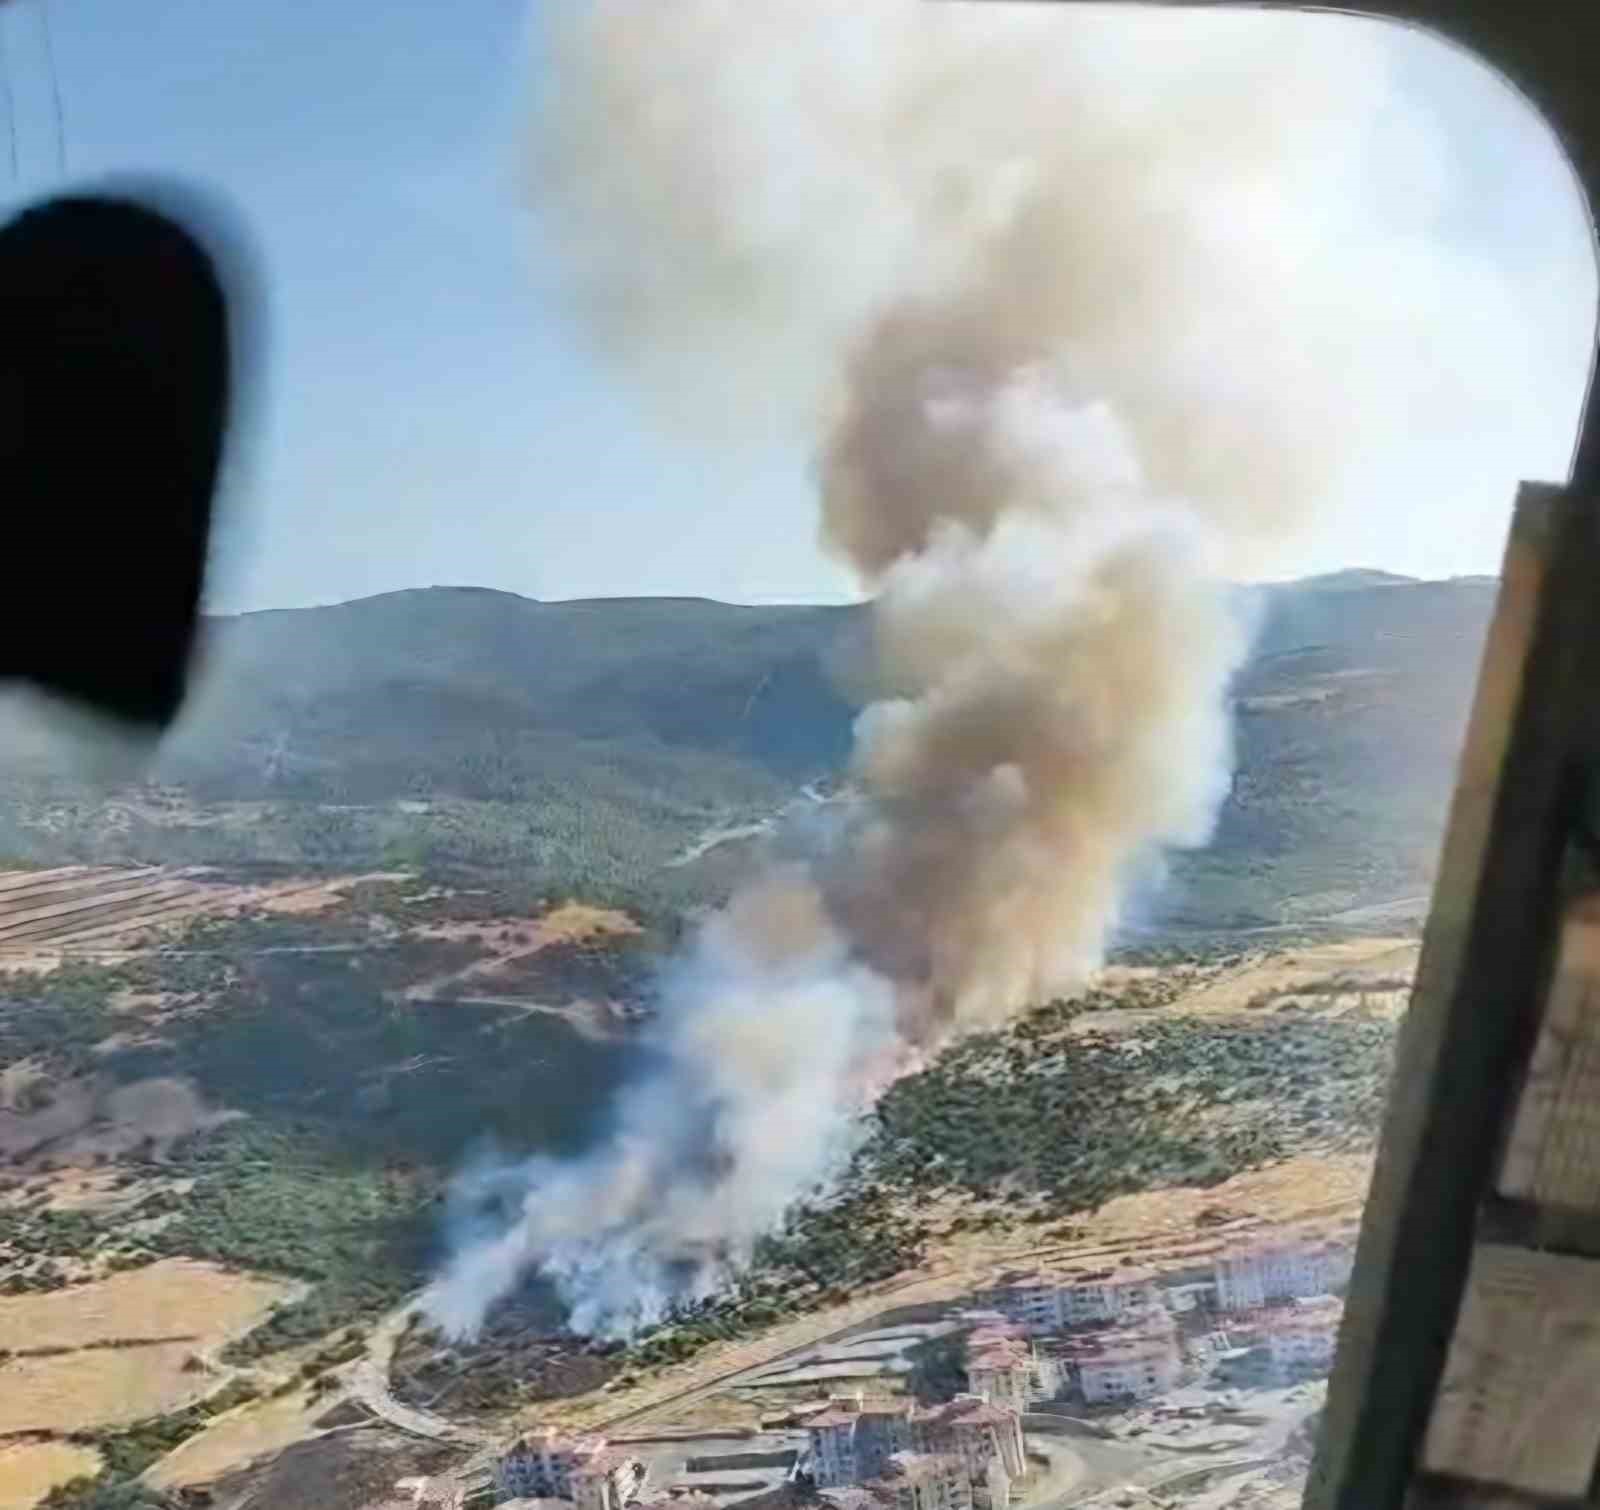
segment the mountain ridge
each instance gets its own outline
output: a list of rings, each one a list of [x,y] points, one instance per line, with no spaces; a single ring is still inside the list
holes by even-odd
[[[0,853],[32,864],[87,860],[435,869],[543,889],[596,887],[602,900],[676,910],[725,890],[740,849],[722,845],[702,864],[671,864],[711,831],[760,825],[809,783],[841,776],[863,687],[871,619],[866,605],[733,605],[695,597],[538,600],[495,589],[437,585],[318,606],[211,618],[197,691],[179,726],[145,766],[85,777],[47,743],[31,758],[20,740],[0,776]],[[1261,926],[1327,907],[1374,905],[1426,890],[1495,587],[1493,579],[1419,580],[1360,570],[1247,589],[1257,618],[1254,650],[1232,686],[1238,769],[1211,848],[1176,858],[1163,914],[1196,925]]]

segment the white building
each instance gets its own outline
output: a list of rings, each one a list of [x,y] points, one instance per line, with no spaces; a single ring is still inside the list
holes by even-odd
[[[817,1489],[835,1498],[836,1510],[851,1510],[833,1491],[869,1487],[882,1499],[897,1455],[954,1460],[962,1465],[968,1505],[1002,1510],[1009,1498],[1011,1483],[1027,1471],[1020,1412],[966,1393],[943,1405],[924,1409],[904,1400],[873,1400],[862,1396],[838,1398],[809,1422],[811,1471]],[[892,1495],[925,1494],[902,1485]],[[944,1493],[935,1487],[926,1494]]]
[[[1034,1333],[1052,1334],[1073,1326],[1114,1321],[1124,1316],[1161,1303],[1157,1277],[1152,1270],[1131,1266],[1125,1268],[1059,1272],[1040,1271],[1016,1278],[989,1293],[989,1302],[1008,1319],[1028,1327]]]
[[[1217,1309],[1224,1311],[1252,1310],[1274,1302],[1325,1295],[1341,1290],[1349,1280],[1354,1254],[1348,1244],[1322,1239],[1303,1241],[1269,1237],[1223,1249],[1214,1260]]]
[[[1008,1322],[998,1315],[969,1317],[980,1322],[966,1340],[966,1366],[971,1394],[1024,1414],[1032,1402],[1059,1398],[1065,1378],[1057,1358],[1030,1343],[1028,1329],[1020,1323]]]
[[[1261,1329],[1273,1369],[1280,1378],[1287,1379],[1325,1373],[1331,1368],[1335,1354],[1343,1309],[1342,1301],[1330,1296],[1300,1300],[1267,1313],[1261,1318]]]
[[[1063,1343],[1063,1356],[1085,1401],[1091,1404],[1152,1397],[1166,1392],[1177,1383],[1182,1361],[1176,1328],[1171,1316],[1161,1308],[1137,1313],[1117,1326],[1079,1335]]]
[[[1062,1280],[1060,1276],[1046,1271],[1039,1272],[1015,1278],[991,1291],[988,1298],[993,1307],[1009,1320],[1027,1327],[1030,1331],[1048,1334],[1059,1330],[1063,1324],[1060,1299]]]
[[[1094,1404],[1125,1400],[1141,1400],[1165,1393],[1176,1385],[1180,1362],[1173,1349],[1159,1342],[1130,1342],[1109,1344],[1100,1356],[1084,1360],[1080,1367],[1080,1387],[1087,1403]]]
[[[635,1456],[609,1447],[604,1438],[569,1436],[547,1431],[520,1438],[496,1463],[495,1478],[498,1499],[543,1498],[571,1501],[580,1510],[621,1510],[639,1496],[647,1479],[643,1463]]]
[[[1072,1275],[1061,1290],[1059,1308],[1063,1324],[1071,1326],[1104,1322],[1115,1322],[1129,1315],[1158,1306],[1160,1301],[1156,1275],[1150,1269],[1131,1267],[1095,1271]]]
[[[899,1398],[876,1399],[859,1394],[833,1398],[828,1408],[808,1421],[813,1479],[818,1490],[861,1485],[883,1474],[893,1453],[912,1447],[914,1403]]]

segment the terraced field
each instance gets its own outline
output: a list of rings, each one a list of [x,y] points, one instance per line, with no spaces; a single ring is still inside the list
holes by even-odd
[[[333,903],[348,880],[293,880],[263,885],[241,885],[226,883],[202,868],[64,866],[46,870],[0,871],[0,970],[47,966],[64,958],[101,958],[120,955],[198,918],[254,910],[277,912],[319,911]]]

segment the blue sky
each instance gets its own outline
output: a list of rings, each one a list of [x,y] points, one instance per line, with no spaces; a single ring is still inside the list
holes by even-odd
[[[628,394],[586,360],[539,242],[538,215],[516,202],[514,154],[527,91],[539,82],[524,0],[344,0],[334,7],[297,0],[49,0],[65,151],[58,156],[44,57],[43,0],[18,0],[0,9],[0,33],[17,134],[14,173],[0,137],[0,186],[12,201],[121,170],[175,172],[223,191],[248,222],[269,283],[269,336],[259,422],[243,452],[213,576],[212,605],[224,609],[298,605],[429,583],[476,583],[543,597],[685,592],[752,602],[846,596],[850,582],[816,552],[803,457],[778,457],[760,475],[708,476],[706,460],[653,434]],[[1592,264],[1570,183],[1539,123],[1475,65],[1423,40],[1402,45],[1406,89],[1443,119],[1467,187],[1456,235],[1496,257],[1520,286],[1576,408],[1592,300]],[[1508,498],[1497,482],[1473,502],[1416,503],[1450,437],[1420,438],[1414,476],[1381,482],[1412,500],[1401,529],[1392,510],[1356,509],[1300,563],[1308,570],[1357,563],[1432,575],[1494,569]],[[1548,476],[1563,469],[1571,414],[1552,416],[1551,438],[1523,471]]]

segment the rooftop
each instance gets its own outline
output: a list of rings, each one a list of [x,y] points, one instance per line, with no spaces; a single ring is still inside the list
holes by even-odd
[[[922,1424],[940,1426],[969,1425],[1003,1425],[1014,1419],[1014,1413],[986,1402],[977,1396],[963,1395],[943,1404],[918,1413],[917,1419]]]
[[[889,1416],[909,1414],[914,1408],[914,1402],[902,1397],[887,1395],[874,1396],[854,1395],[834,1397],[822,1411],[809,1417],[805,1423],[808,1428],[848,1425],[866,1416]]]
[[[1153,1320],[1135,1324],[1080,1333],[1061,1340],[1056,1349],[1059,1356],[1076,1363],[1099,1362],[1170,1356],[1176,1345],[1176,1330],[1169,1316],[1164,1326]]]
[[[978,1352],[968,1353],[967,1364],[969,1370],[976,1369],[990,1371],[1026,1369],[1030,1363],[1030,1357],[1026,1351],[1014,1347],[1000,1346],[990,1346]]]
[[[852,1425],[860,1419],[860,1413],[852,1407],[832,1405],[809,1417],[806,1424],[809,1429],[820,1429]]]
[[[1121,1268],[1103,1268],[1071,1272],[1063,1277],[1063,1282],[1069,1286],[1142,1284],[1153,1282],[1158,1278],[1155,1270],[1144,1266],[1129,1265]]]
[[[1278,1234],[1246,1239],[1223,1248],[1215,1255],[1220,1262],[1241,1262],[1269,1260],[1275,1258],[1309,1258],[1321,1256],[1341,1256],[1351,1253],[1350,1245],[1336,1238],[1322,1237],[1308,1237],[1300,1238]]]
[[[604,1450],[608,1447],[607,1439],[602,1436],[563,1433],[552,1426],[525,1433],[511,1444],[509,1451],[552,1454],[561,1453],[588,1455]]]

